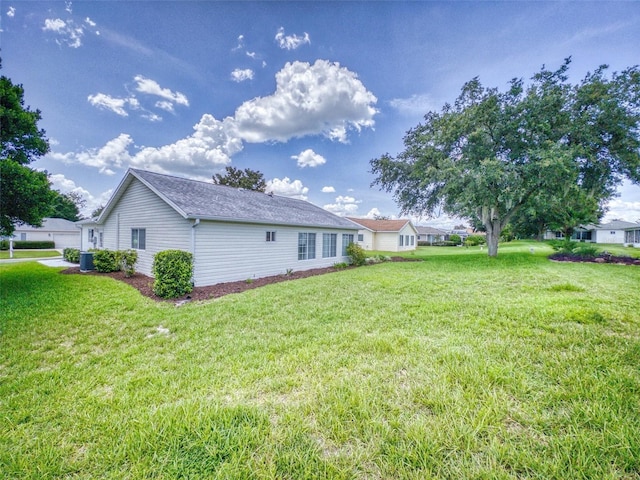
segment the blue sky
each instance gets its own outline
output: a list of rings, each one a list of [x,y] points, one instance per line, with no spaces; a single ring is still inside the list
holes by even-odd
[[[385,153],[396,154],[402,150],[404,133],[419,123],[425,113],[455,99],[464,83],[477,75],[484,85],[504,89],[513,77],[528,79],[543,66],[556,69],[568,55],[573,58],[570,76],[575,83],[603,63],[615,71],[640,63],[640,2],[297,2],[109,1],[45,2],[4,0],[0,6],[2,73],[25,87],[25,104],[43,112],[41,124],[51,142],[51,153],[32,165],[50,172],[54,188],[81,193],[87,201],[86,213],[105,203],[129,166],[205,180],[228,165],[262,171],[275,194],[298,196],[340,215],[370,216],[375,213],[395,217],[399,212],[391,196],[372,187],[369,161]],[[625,184],[611,203],[606,219],[640,220],[640,186]],[[460,221],[443,217],[414,219],[419,223],[449,228]]]

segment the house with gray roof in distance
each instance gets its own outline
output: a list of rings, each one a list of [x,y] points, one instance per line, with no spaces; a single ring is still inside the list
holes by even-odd
[[[65,219],[57,218],[44,218],[41,227],[37,227],[25,224],[16,227],[13,236],[13,240],[24,241],[53,241],[56,249],[73,248],[78,248],[80,245],[80,231],[74,222]]]
[[[632,226],[625,228],[625,239],[624,246],[632,246],[640,249],[640,223],[637,223]]]
[[[608,223],[593,225],[595,224],[582,225],[574,230],[572,237],[573,240],[593,243],[606,244],[625,244],[626,229],[632,228],[636,228],[638,224],[621,220],[614,220]],[[563,239],[563,232],[553,232],[549,231],[545,233],[545,239]]]
[[[192,252],[194,260],[194,286],[205,286],[224,282],[244,280],[328,266],[347,261],[346,247],[355,240],[357,228],[354,224],[306,201],[135,169],[129,169],[98,218],[83,225],[83,238],[88,238],[90,228],[104,247],[111,250],[135,249],[138,253],[137,271],[151,277],[154,254],[164,250],[175,249]]]
[[[438,229],[433,227],[427,226],[417,226],[416,229],[418,233],[417,240],[419,245],[432,245],[439,242],[445,241],[448,235],[446,231]]]

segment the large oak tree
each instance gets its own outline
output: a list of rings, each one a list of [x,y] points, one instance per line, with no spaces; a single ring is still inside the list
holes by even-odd
[[[377,176],[373,184],[393,193],[403,213],[431,215],[441,210],[449,214],[482,221],[487,233],[488,255],[496,256],[501,231],[518,212],[525,208],[541,211],[549,208],[576,207],[574,202],[562,202],[563,198],[585,199],[581,207],[597,209],[615,194],[616,188],[625,177],[640,183],[640,72],[636,66],[607,77],[607,66],[602,66],[575,85],[568,82],[569,59],[556,71],[542,70],[533,76],[528,86],[520,79],[512,80],[507,91],[483,87],[477,77],[466,83],[454,104],[446,104],[440,113],[430,112],[425,117],[425,121],[407,133],[404,139],[405,150],[396,157],[387,154],[371,161],[372,172]],[[557,212],[560,218],[568,212]]]
[[[55,195],[50,188],[47,172],[34,171],[27,165],[50,150],[44,131],[36,126],[41,117],[40,110],[31,111],[29,107],[24,108],[24,88],[20,85],[14,85],[9,78],[1,75],[0,80],[0,235],[11,236],[17,224],[27,223],[36,226],[41,226],[42,220],[50,211],[50,205]]]

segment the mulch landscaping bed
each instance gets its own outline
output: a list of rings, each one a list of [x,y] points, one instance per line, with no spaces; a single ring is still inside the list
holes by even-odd
[[[304,271],[295,271],[287,275],[278,275],[254,279],[250,283],[245,280],[225,283],[202,287],[195,287],[191,293],[182,297],[170,299],[163,299],[154,294],[152,287],[153,283],[153,278],[137,273],[130,277],[126,277],[123,272],[100,273],[95,271],[81,272],[79,267],[72,267],[59,272],[63,274],[74,274],[107,276],[128,284],[137,289],[143,295],[158,301],[182,302],[186,300],[198,301],[221,297],[228,294],[237,293],[271,284],[340,271],[333,267],[318,268]],[[410,259],[402,257],[392,257],[391,261],[415,261],[418,259]],[[349,266],[345,269],[357,268]]]
[[[617,256],[606,254],[602,254],[595,257],[585,257],[573,254],[561,253],[556,253],[549,256],[550,260],[562,262],[575,262],[598,263],[623,264],[628,265],[636,265],[640,266],[640,259],[631,257],[621,256]]]

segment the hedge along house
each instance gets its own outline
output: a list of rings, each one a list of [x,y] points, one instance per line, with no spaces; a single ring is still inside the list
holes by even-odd
[[[365,250],[373,250],[399,252],[412,250],[416,250],[418,232],[410,220],[379,220],[347,217],[358,229],[357,243]]]
[[[346,248],[354,239],[358,229],[354,224],[306,201],[129,168],[98,219],[83,226],[83,238],[88,238],[88,228],[103,233],[103,248],[114,250],[134,249],[138,251],[137,271],[152,277],[153,256],[162,250],[175,249],[192,252],[194,259],[194,286],[205,286],[224,282],[244,280],[328,266],[347,261]]]

